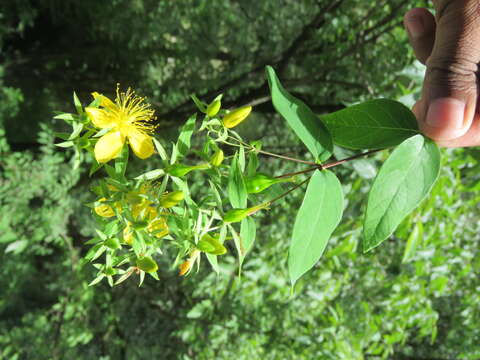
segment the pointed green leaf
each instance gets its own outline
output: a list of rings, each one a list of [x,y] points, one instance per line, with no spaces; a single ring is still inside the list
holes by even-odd
[[[272,102],[277,111],[286,121],[300,139],[317,160],[323,161],[327,159],[331,156],[333,149],[332,139],[328,130],[322,122],[305,103],[291,95],[283,88],[272,67],[267,65],[266,72],[271,92]]]
[[[376,99],[352,106],[330,114],[321,116],[322,121],[326,124],[333,138],[335,144],[348,148],[355,149],[378,149],[396,146],[406,139],[418,133],[419,132],[415,115],[405,106],[401,103],[393,100],[383,99]]]
[[[377,246],[390,236],[405,217],[414,210],[429,193],[439,174],[440,166],[440,151],[435,143],[421,135],[416,135],[406,140],[396,148],[382,166],[374,182],[369,195],[364,223],[363,236],[363,250],[367,252]]]
[[[127,144],[124,144],[123,149],[122,147],[121,153],[119,157],[115,159],[115,170],[116,174],[120,177],[124,177],[128,163],[129,155],[129,148]]]
[[[330,171],[320,171],[316,170],[310,181],[302,204],[296,217],[289,253],[288,262],[290,279],[293,286],[297,280],[317,263],[324,251],[331,235],[337,226],[342,216],[343,210],[343,196],[342,187],[336,176]]]
[[[83,112],[83,110],[81,102],[78,97],[76,93],[74,91],[73,94],[73,98],[75,107],[79,115],[81,115]]]
[[[165,149],[162,145],[159,140],[158,140],[154,137],[152,137],[155,147],[158,153],[162,160],[166,161],[168,158],[168,156]]]
[[[242,240],[244,248],[244,253],[242,257],[241,262],[243,262],[245,255],[250,251],[253,246],[256,236],[256,224],[254,219],[250,217],[243,219],[241,223],[240,233],[240,237]]]
[[[179,156],[185,156],[190,148],[191,144],[191,138],[195,128],[196,120],[196,114],[193,114],[187,121],[183,126],[180,133],[177,143],[177,148]]]
[[[192,94],[191,97],[194,102],[199,110],[204,113],[206,113],[207,109],[207,104],[202,101],[194,94]]]
[[[247,194],[245,182],[238,162],[238,154],[236,154],[233,159],[230,169],[227,188],[228,192],[229,200],[233,208],[246,208],[247,204]]]
[[[419,244],[422,240],[423,236],[423,227],[422,222],[418,221],[415,226],[413,230],[408,238],[406,246],[402,260],[402,264],[410,261],[413,257]]]

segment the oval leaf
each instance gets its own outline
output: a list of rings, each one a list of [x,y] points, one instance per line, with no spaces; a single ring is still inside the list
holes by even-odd
[[[435,143],[421,135],[417,135],[406,140],[395,149],[380,169],[369,194],[363,232],[363,250],[367,252],[377,246],[390,236],[405,217],[414,210],[429,193],[439,174],[440,166],[440,151]]]
[[[326,160],[331,156],[333,149],[333,142],[328,130],[322,122],[305,103],[293,96],[284,89],[276,75],[273,67],[267,66],[266,71],[267,77],[271,92],[272,101],[273,105],[279,114],[283,117],[312,154],[316,160],[322,161]]]
[[[289,273],[292,285],[305,273],[314,266],[324,252],[328,241],[332,233],[337,226],[342,216],[343,210],[343,194],[341,184],[335,175],[331,171],[320,171],[316,170],[310,181],[302,204],[296,218],[288,257]]]
[[[377,99],[352,106],[330,114],[321,116],[322,121],[326,124],[332,136],[335,143],[343,147],[354,149],[380,149],[395,146],[419,132],[415,116],[407,107],[396,101],[385,99]]]

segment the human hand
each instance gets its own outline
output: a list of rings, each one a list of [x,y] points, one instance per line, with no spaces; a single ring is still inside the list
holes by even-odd
[[[404,21],[416,58],[427,66],[421,99],[414,105],[413,109],[420,127],[423,133],[436,141],[440,146],[453,147],[480,146],[480,108],[478,104],[479,81],[477,77],[478,65],[480,61],[480,0],[433,0],[436,13],[435,18],[427,9],[417,8],[410,10],[405,16]]]

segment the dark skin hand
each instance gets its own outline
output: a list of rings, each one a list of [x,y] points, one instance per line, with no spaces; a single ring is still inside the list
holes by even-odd
[[[412,9],[405,16],[404,21],[416,58],[427,66],[421,99],[415,104],[413,110],[423,133],[433,139],[441,146],[454,147],[480,146],[480,107],[478,103],[479,89],[479,81],[477,76],[478,66],[480,62],[480,0],[433,0],[435,11],[435,17],[427,9],[419,8]]]

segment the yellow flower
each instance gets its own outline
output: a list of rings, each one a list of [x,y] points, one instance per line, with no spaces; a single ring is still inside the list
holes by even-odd
[[[223,119],[223,125],[227,128],[232,128],[238,125],[248,117],[253,107],[249,106],[245,106],[232,111],[225,115]]]
[[[169,231],[167,223],[165,219],[166,218],[159,218],[150,222],[148,226],[147,227],[147,231],[159,239],[167,235],[168,235]]]
[[[127,139],[129,144],[136,156],[142,159],[150,157],[154,152],[154,148],[152,139],[150,135],[153,131],[155,126],[149,122],[155,119],[154,114],[154,110],[150,108],[149,104],[144,103],[144,98],[136,96],[130,88],[124,93],[120,93],[117,86],[117,93],[115,103],[105,96],[97,93],[92,93],[93,97],[100,100],[100,108],[87,107],[85,111],[92,122],[98,129],[111,129],[97,141],[94,151],[96,160],[100,163],[105,163],[114,158],[118,157],[124,144]]]

